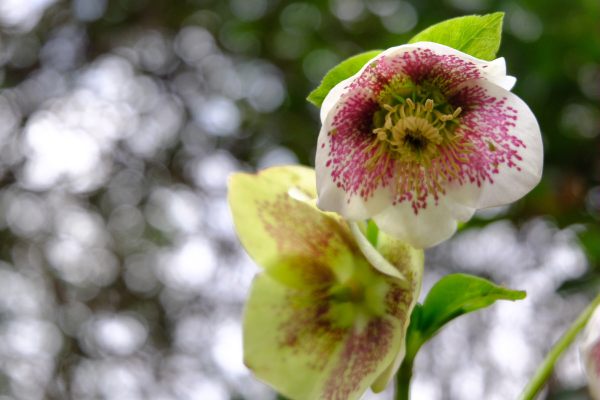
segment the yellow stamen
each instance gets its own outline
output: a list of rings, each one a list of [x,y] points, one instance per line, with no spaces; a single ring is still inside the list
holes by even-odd
[[[447,126],[447,122],[455,119],[463,111],[460,107],[453,109],[446,106],[437,108],[434,99],[428,98],[423,102],[417,102],[407,97],[403,103],[394,105],[383,104],[383,107],[387,112],[384,118],[383,126],[376,127],[373,131],[377,138],[376,144],[380,147],[373,155],[372,160],[368,163],[369,167],[374,167],[384,154],[385,150],[391,151],[392,157],[403,161],[417,163],[423,165],[430,165],[432,160],[439,155],[439,146],[452,142],[455,135]]]

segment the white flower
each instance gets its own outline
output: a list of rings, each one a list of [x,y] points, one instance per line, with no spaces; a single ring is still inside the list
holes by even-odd
[[[358,73],[335,86],[326,97],[321,108],[322,127],[319,135],[316,161],[318,204],[323,210],[336,212],[349,220],[373,219],[382,231],[401,239],[416,247],[430,247],[448,238],[456,231],[457,221],[469,221],[476,209],[501,205],[515,201],[531,190],[540,181],[543,161],[541,133],[535,117],[525,103],[510,91],[516,80],[507,75],[503,57],[488,63],[441,44],[421,42],[388,49],[367,63]]]
[[[595,400],[600,400],[600,308],[596,308],[585,329],[580,347],[580,352],[588,380],[589,390]]]

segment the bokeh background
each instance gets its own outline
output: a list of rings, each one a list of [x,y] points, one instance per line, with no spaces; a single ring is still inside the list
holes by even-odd
[[[519,78],[514,91],[530,105],[539,120],[544,135],[546,160],[543,181],[528,197],[510,206],[483,211],[450,241],[428,251],[424,292],[448,271],[470,272],[528,292],[527,301],[504,303],[454,322],[417,357],[413,399],[514,399],[552,343],[600,288],[600,2],[596,0],[445,0],[298,0],[0,0],[0,399],[34,400],[38,399],[183,400],[272,399],[275,395],[243,366],[240,323],[243,304],[256,267],[238,246],[226,202],[226,178],[231,172],[287,163],[313,164],[319,112],[303,99],[332,65],[357,52],[400,44],[428,25],[457,15],[506,11],[501,55],[507,59],[509,73]],[[575,347],[559,362],[544,399],[588,399],[584,377]],[[364,399],[390,399],[390,391]]]

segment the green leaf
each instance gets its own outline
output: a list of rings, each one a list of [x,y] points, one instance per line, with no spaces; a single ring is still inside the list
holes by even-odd
[[[425,41],[439,43],[453,48],[473,56],[477,58],[490,61],[495,58],[500,46],[502,29],[502,24],[504,15],[503,11],[480,16],[476,15],[461,17],[450,19],[434,25],[422,31],[413,37],[408,43],[412,43]]]
[[[345,60],[327,72],[319,86],[308,95],[307,100],[319,108],[322,105],[323,101],[331,89],[339,83],[355,74],[370,60],[379,54],[382,50],[373,50],[368,52],[360,53]]]
[[[425,338],[431,337],[445,324],[457,317],[488,306],[499,300],[517,300],[524,299],[527,294],[523,291],[507,289],[482,278],[465,274],[452,274],[444,277],[437,282],[429,292],[421,308],[418,323],[420,331]]]

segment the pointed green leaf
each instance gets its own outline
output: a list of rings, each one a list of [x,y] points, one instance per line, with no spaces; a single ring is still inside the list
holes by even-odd
[[[451,274],[442,278],[432,287],[425,300],[420,311],[418,327],[423,337],[428,338],[432,336],[444,325],[456,317],[488,306],[499,300],[509,300],[513,301],[523,299],[527,296],[524,291],[507,289],[482,278],[465,274]]]
[[[310,93],[307,98],[308,101],[318,107],[320,107],[323,101],[331,89],[339,83],[355,74],[370,60],[379,54],[382,50],[373,50],[353,56],[345,60],[327,72],[319,86]]]
[[[439,43],[456,49],[477,58],[490,61],[495,58],[500,46],[504,13],[499,12],[480,16],[476,15],[453,18],[434,25],[424,30],[413,37],[408,43],[413,43],[426,41]]]

